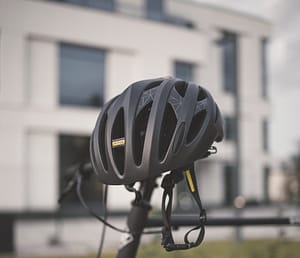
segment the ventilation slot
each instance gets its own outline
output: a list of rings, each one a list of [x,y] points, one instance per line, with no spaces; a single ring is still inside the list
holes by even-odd
[[[160,85],[163,81],[164,80],[158,80],[160,81],[155,81],[146,86],[144,90],[145,90],[145,91],[156,87]]]
[[[198,95],[197,100],[198,101],[205,100],[203,99],[207,98],[206,92],[202,89],[199,87]]]
[[[202,110],[193,117],[189,130],[187,136],[187,143],[189,143],[196,137],[198,133],[201,129],[206,116],[206,110]]]
[[[111,141],[112,142],[117,140],[118,139],[125,139],[124,120],[124,111],[122,107],[118,112],[112,128]],[[126,141],[125,144],[117,147],[113,147],[112,150],[113,158],[118,170],[120,175],[124,175],[125,152],[125,147]]]
[[[184,97],[186,92],[187,86],[187,84],[183,81],[179,81],[175,83],[175,88],[176,90],[179,94],[180,95],[183,97]]]
[[[165,109],[162,123],[160,136],[159,145],[159,158],[161,162],[164,159],[170,144],[173,135],[176,127],[177,122],[176,115],[171,105],[168,103]]]
[[[216,105],[216,110],[215,123],[218,121],[219,117],[219,109]]]
[[[106,147],[106,136],[105,132],[107,119],[107,114],[104,114],[100,123],[98,142],[98,145],[100,150],[100,154],[101,160],[105,170],[109,169],[108,168],[106,152],[105,145]]]
[[[133,132],[134,136],[133,134],[134,143],[133,141],[134,153],[134,158],[136,165],[140,165],[141,163],[143,153],[144,145],[145,138],[148,121],[152,106],[153,101],[144,106],[143,108],[136,117],[134,130]]]

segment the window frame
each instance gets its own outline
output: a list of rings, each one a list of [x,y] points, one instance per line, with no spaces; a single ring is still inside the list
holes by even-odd
[[[92,9],[108,11],[113,12],[116,10],[116,1],[114,0],[106,0],[98,2],[93,0],[51,0],[49,1],[58,2],[64,4],[68,4],[82,7],[86,8],[90,8]]]
[[[266,164],[263,168],[263,178],[264,194],[264,201],[265,203],[269,203],[270,201],[270,196],[269,192],[270,188],[270,180],[269,182],[270,178],[271,170],[269,166],[267,165]]]
[[[224,192],[224,197],[223,201],[225,206],[232,206],[234,202],[234,200],[238,193],[238,184],[237,177],[238,179],[237,172],[238,174],[237,167],[237,166],[233,164],[225,164],[223,168]]]
[[[196,78],[196,74],[197,64],[196,64],[193,62],[184,61],[180,60],[175,60],[173,63],[173,73],[176,78],[182,79],[186,81],[189,81],[194,82]],[[188,78],[184,76],[183,77],[178,75],[178,68],[179,64],[181,66],[187,66],[184,68],[187,68],[189,66],[191,74],[190,74],[189,78]],[[183,78],[184,77],[186,78]]]
[[[57,156],[58,164],[57,168],[58,176],[58,189],[59,195],[61,195],[66,185],[66,176],[67,176],[74,171],[68,171],[68,169],[72,167],[80,164],[80,162],[87,162],[89,159],[89,136],[80,134],[70,133],[58,133],[57,136],[58,147]],[[94,211],[99,212],[103,211],[103,197],[102,199],[103,191],[102,192],[103,186],[97,179],[95,174],[92,174],[90,179],[82,182],[82,194],[86,202]],[[59,207],[59,213],[68,216],[82,216],[86,215],[86,210],[81,204],[76,195],[74,191],[65,197],[62,203]],[[70,142],[71,138],[77,138],[80,140],[86,141],[86,149],[84,153],[80,151],[81,154],[74,154],[81,157],[84,156],[84,157],[81,161],[77,159],[70,161],[70,148],[72,152],[76,149]],[[102,189],[97,190],[98,185]],[[65,160],[62,160],[64,156]],[[99,195],[97,198],[97,193]],[[67,147],[68,151],[65,147]],[[94,187],[93,189],[90,187]]]
[[[218,45],[220,46],[221,50],[221,54],[222,76],[222,87],[225,93],[232,94],[237,94],[238,80],[238,54],[239,56],[238,49],[238,35],[235,33],[227,31],[222,31],[222,39],[218,41]],[[228,77],[231,73],[232,78]]]
[[[225,115],[224,117],[225,135],[225,140],[228,141],[233,142],[237,140],[238,125],[236,116]]]
[[[261,41],[260,46],[261,50],[260,55],[261,53],[261,95],[263,99],[268,99],[268,64],[267,59],[268,43],[269,43],[267,38],[263,38]]]
[[[59,55],[58,96],[57,102],[60,107],[69,107],[92,108],[100,108],[104,105],[105,93],[106,62],[107,56],[107,51],[106,49],[70,43],[60,42],[59,45]],[[81,65],[92,65],[93,63],[97,64],[99,69],[99,74],[90,72],[91,77],[86,77],[85,80],[90,79],[94,76],[99,76],[98,86],[99,88],[94,101],[91,97],[89,101],[80,98],[80,96],[87,96],[82,94],[78,94],[73,100],[69,95],[65,93],[71,89],[73,90],[72,92],[76,91],[75,84],[66,81],[70,80],[66,75],[66,74],[76,70]],[[68,67],[67,62],[74,60],[74,68]],[[91,86],[87,89],[91,93],[95,93],[95,86]],[[85,84],[78,86],[77,84],[77,91],[79,92]],[[94,69],[98,68],[95,65]]]
[[[269,143],[269,122],[267,118],[263,118],[262,123],[262,148],[265,153],[268,153],[269,151],[270,146],[269,145],[270,141]]]
[[[145,0],[145,11],[147,19],[152,20],[159,21],[163,21],[166,19],[165,8],[165,1],[163,0]]]

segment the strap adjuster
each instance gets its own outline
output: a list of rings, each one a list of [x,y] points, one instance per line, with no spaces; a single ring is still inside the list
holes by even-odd
[[[162,217],[164,226],[162,232],[162,244],[167,251],[180,250],[188,249],[200,245],[203,240],[205,232],[204,225],[206,221],[206,213],[205,209],[203,209],[198,190],[197,185],[194,169],[194,165],[192,163],[187,169],[175,170],[168,174],[164,177],[161,185],[164,189],[162,201]],[[185,175],[189,190],[197,204],[200,210],[199,217],[200,224],[187,232],[184,237],[184,244],[178,244],[174,243],[172,232],[171,217],[173,197],[173,189],[175,185],[183,179],[183,171],[185,171]],[[199,230],[198,236],[195,242],[189,241],[188,237],[190,233],[195,230]]]

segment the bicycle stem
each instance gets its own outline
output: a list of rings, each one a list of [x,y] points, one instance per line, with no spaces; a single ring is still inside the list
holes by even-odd
[[[124,233],[121,238],[121,244],[116,257],[119,258],[132,258],[136,257],[136,253],[137,253],[140,242],[140,238],[148,220],[148,214],[151,209],[150,201],[153,191],[157,185],[154,178],[143,182],[141,184],[140,190],[142,194],[142,198],[138,201],[132,201],[132,207],[128,215],[127,219],[127,223],[128,231],[134,233]]]

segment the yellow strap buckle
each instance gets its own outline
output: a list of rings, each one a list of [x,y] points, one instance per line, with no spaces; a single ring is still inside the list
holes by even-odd
[[[190,170],[186,170],[185,172],[185,176],[186,176],[189,187],[191,192],[195,192],[195,188],[193,180],[191,174]]]

